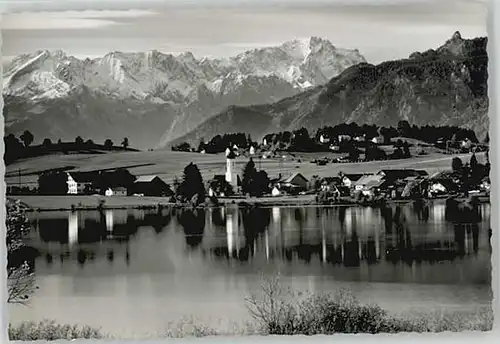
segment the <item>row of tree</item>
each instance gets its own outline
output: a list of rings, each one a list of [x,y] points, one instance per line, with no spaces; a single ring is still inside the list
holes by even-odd
[[[10,163],[18,159],[44,155],[53,152],[60,152],[67,154],[71,151],[78,151],[90,149],[97,149],[112,150],[116,147],[111,139],[106,139],[103,145],[96,144],[93,140],[89,139],[85,141],[81,136],[77,136],[73,142],[63,142],[60,138],[55,144],[51,139],[47,138],[43,140],[42,144],[34,146],[32,144],[35,138],[33,134],[30,131],[26,130],[18,137],[11,133],[4,137],[5,154],[4,157],[6,163]],[[129,139],[125,137],[121,142],[121,146],[126,150],[129,146]]]
[[[172,151],[195,152],[193,151],[199,152],[204,151],[208,153],[214,154],[223,152],[229,147],[233,147],[235,144],[238,148],[247,149],[252,145],[256,145],[256,142],[252,141],[251,136],[243,133],[226,133],[228,134],[218,135],[215,136],[206,143],[203,138],[200,141],[198,147],[193,147],[187,142],[183,142],[179,144],[172,147]]]

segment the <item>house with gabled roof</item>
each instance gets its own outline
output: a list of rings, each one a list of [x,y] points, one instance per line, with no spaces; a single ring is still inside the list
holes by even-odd
[[[354,183],[364,176],[364,174],[343,174],[342,178],[342,182],[344,186],[351,188],[354,187]]]
[[[367,194],[371,194],[376,190],[374,189],[378,190],[385,181],[384,180],[382,176],[378,175],[366,175],[364,176],[354,183],[354,190],[356,191],[360,191],[364,194],[369,195]]]
[[[169,196],[173,195],[173,191],[171,190],[170,186],[159,177],[155,175],[145,175],[141,176],[138,176],[132,186],[132,193],[136,194],[140,194],[146,196]]]
[[[282,194],[283,192],[290,193],[296,193],[307,190],[309,183],[308,179],[303,176],[300,172],[296,172],[289,176],[290,177],[280,178],[279,180],[272,182],[271,188],[276,187]]]
[[[99,176],[99,172],[93,172],[95,171],[87,172],[80,172],[77,171],[73,172],[67,172],[68,179],[67,180],[68,189],[67,194],[90,194],[95,190],[93,190],[98,180]]]

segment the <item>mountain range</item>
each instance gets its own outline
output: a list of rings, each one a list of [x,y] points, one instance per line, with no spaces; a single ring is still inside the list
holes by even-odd
[[[100,58],[79,59],[62,51],[41,51],[16,57],[5,67],[3,84],[5,132],[17,134],[25,130],[31,131],[40,142],[45,138],[71,140],[78,136],[98,142],[110,138],[116,142],[127,136],[133,147],[144,148],[165,146],[168,142],[193,133],[201,124],[203,128],[211,127],[208,121],[222,118],[220,113],[234,106],[251,106],[255,104],[272,104],[286,97],[297,96],[327,82],[350,67],[367,61],[358,51],[339,48],[327,40],[315,36],[307,39],[288,41],[279,46],[250,50],[229,58],[217,59],[204,58],[198,59],[188,52],[178,55],[166,54],[156,51],[137,53],[111,52]],[[242,119],[234,121],[236,131]]]
[[[247,106],[232,106],[216,116],[210,118],[193,131],[171,143],[188,142],[196,145],[201,139],[209,139],[218,134],[229,132],[243,132],[251,134],[254,139],[262,137],[266,133],[293,130],[304,127],[311,131],[324,126],[331,126],[342,123],[352,122],[391,126],[396,126],[399,121],[406,120],[413,125],[455,125],[473,129],[481,140],[489,129],[487,84],[488,74],[487,37],[464,39],[459,32],[455,32],[442,46],[422,52],[415,52],[405,59],[384,62],[377,65],[362,62],[348,68],[324,84],[314,87],[271,104],[266,104]]]

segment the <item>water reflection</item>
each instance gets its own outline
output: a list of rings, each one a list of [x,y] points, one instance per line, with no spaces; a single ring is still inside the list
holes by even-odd
[[[42,258],[46,267],[55,269],[54,258],[83,267],[93,261],[104,260],[111,268],[119,261],[129,266],[140,256],[148,257],[149,264],[165,260],[160,254],[165,251],[178,256],[182,263],[183,252],[190,252],[189,257],[198,254],[202,257],[199,264],[223,264],[228,269],[248,265],[258,269],[277,262],[288,264],[293,268],[299,263],[307,266],[323,269],[323,274],[340,269],[362,269],[362,276],[369,276],[366,268],[380,266],[387,270],[391,267],[423,265],[430,270],[437,262],[472,262],[480,257],[482,266],[489,266],[489,205],[480,205],[475,216],[468,212],[467,222],[458,222],[445,204],[414,203],[401,205],[388,205],[381,208],[359,207],[236,207],[201,209],[186,209],[130,210],[42,213],[29,215],[35,229],[30,237],[31,245],[42,251]],[[152,237],[144,237],[139,233],[146,233],[148,227],[153,229]],[[176,237],[184,242],[185,248],[180,252]],[[416,270],[412,270],[412,277],[394,276],[390,278],[416,278]],[[157,246],[146,245],[146,240],[153,240]]]

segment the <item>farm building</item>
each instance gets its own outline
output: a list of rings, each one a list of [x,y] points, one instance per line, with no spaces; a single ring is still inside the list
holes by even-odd
[[[123,187],[108,187],[105,192],[105,196],[127,196],[128,192],[127,188]]]
[[[280,189],[276,186],[274,186],[271,191],[271,195],[277,197],[275,196],[280,196],[282,193]]]
[[[342,184],[342,179],[339,177],[326,177],[322,179],[321,184],[321,190],[324,191],[332,191]]]
[[[68,194],[90,194],[94,191],[93,189],[99,177],[99,172],[68,172],[67,175]]]
[[[364,176],[364,174],[344,174],[342,178],[342,181],[343,185],[350,188],[354,186],[354,183]]]
[[[169,196],[174,195],[169,185],[162,180],[162,179],[157,176],[153,175],[147,176],[139,176],[133,184],[132,187],[132,192],[135,194],[141,194],[145,196]]]
[[[366,175],[364,176],[354,183],[354,187],[355,191],[360,191],[364,194],[367,195],[372,194],[379,189],[384,182],[384,180],[382,176],[378,175]]]
[[[308,179],[305,178],[301,173],[297,172],[279,182],[280,185],[289,188],[304,190],[306,190],[308,186]]]

